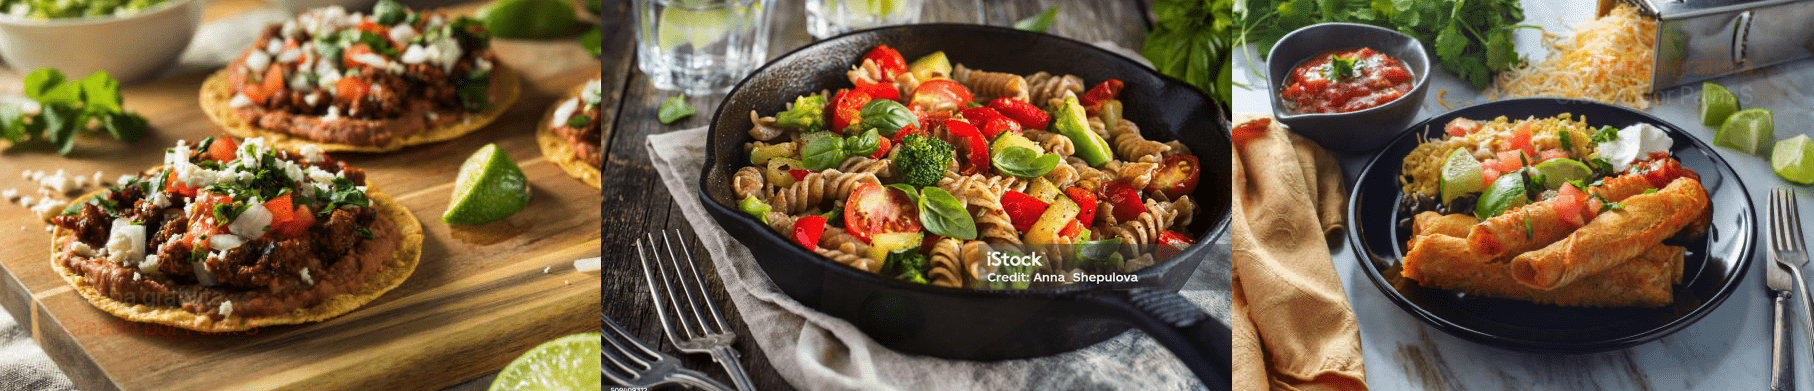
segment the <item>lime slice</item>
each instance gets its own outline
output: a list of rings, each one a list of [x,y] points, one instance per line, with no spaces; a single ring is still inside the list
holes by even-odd
[[[1769,140],[1773,140],[1773,114],[1768,108],[1752,108],[1737,111],[1725,120],[1717,132],[1714,139],[1715,145],[1729,147],[1746,153],[1755,155],[1759,153]]]
[[[499,220],[511,215],[525,207],[530,197],[526,178],[518,166],[494,144],[487,144],[472,155],[463,163],[456,180],[450,206],[441,219],[448,224],[479,224]]]
[[[894,0],[863,0],[861,1],[848,2],[853,6],[851,10],[855,13],[882,19],[901,10],[903,4]]]
[[[602,334],[597,332],[568,335],[546,342],[526,352],[514,360],[499,373],[490,386],[489,391],[598,390],[602,382],[601,362],[602,348]]]
[[[1526,196],[1524,179],[1520,171],[1513,171],[1502,175],[1486,188],[1476,204],[1476,216],[1483,220],[1496,216],[1512,208],[1523,205],[1529,201]]]
[[[479,9],[475,16],[483,22],[488,31],[499,37],[508,38],[551,38],[564,35],[576,29],[578,24],[573,3],[566,0],[497,0]]]
[[[1777,175],[1788,181],[1803,185],[1814,184],[1814,141],[1804,134],[1784,140],[1778,141],[1773,148],[1771,156],[1771,165]]]
[[[1550,189],[1560,189],[1565,182],[1589,178],[1592,173],[1592,169],[1586,165],[1576,160],[1565,158],[1560,158],[1539,163],[1534,167],[1537,172],[1542,174],[1545,188]]]
[[[691,44],[693,50],[698,50],[719,40],[726,35],[730,28],[729,23],[732,19],[734,9],[713,9],[695,10],[678,7],[669,7],[662,10],[657,29],[657,43],[664,52],[674,50],[682,44]]]
[[[1478,192],[1484,189],[1486,184],[1483,177],[1481,163],[1464,149],[1456,149],[1447,158],[1442,168],[1441,197],[1442,202],[1446,203],[1455,198],[1468,193]]]
[[[1714,127],[1719,126],[1734,112],[1738,110],[1738,101],[1735,95],[1728,89],[1716,83],[1710,82],[1703,82],[1701,91],[1700,110],[1701,120],[1705,126]]]

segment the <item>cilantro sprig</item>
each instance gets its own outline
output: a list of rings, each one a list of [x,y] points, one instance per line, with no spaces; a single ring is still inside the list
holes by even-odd
[[[104,71],[98,71],[80,80],[67,80],[60,71],[50,68],[41,68],[29,74],[24,80],[24,95],[37,102],[39,109],[34,114],[16,105],[0,106],[0,138],[16,144],[36,140],[42,140],[56,147],[59,154],[68,155],[73,149],[76,136],[82,131],[102,131],[121,141],[132,142],[140,138],[148,124],[144,117],[124,110],[118,82]]]

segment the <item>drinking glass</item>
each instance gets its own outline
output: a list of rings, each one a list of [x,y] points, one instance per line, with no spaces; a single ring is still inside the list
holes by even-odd
[[[823,39],[854,30],[891,25],[916,23],[920,18],[923,1],[919,0],[807,0],[805,4],[809,34],[819,39]]]
[[[664,90],[677,90],[694,95],[706,95],[727,92],[735,83],[766,61],[769,29],[768,11],[774,0],[634,0],[639,68],[650,77],[654,87]]]

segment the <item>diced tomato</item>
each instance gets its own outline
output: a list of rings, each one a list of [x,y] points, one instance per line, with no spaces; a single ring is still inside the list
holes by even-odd
[[[1174,256],[1194,243],[1194,240],[1180,233],[1169,230],[1165,230],[1160,233],[1158,239],[1157,256],[1161,259],[1168,258]]]
[[[1520,150],[1499,151],[1496,155],[1499,162],[1501,171],[1507,172],[1521,168],[1525,166],[1525,162],[1530,159],[1530,155],[1526,155]]]
[[[1083,224],[1076,219],[1071,219],[1058,233],[1058,240],[1060,244],[1071,243],[1076,243],[1077,240],[1086,229]]]
[[[852,190],[844,206],[844,224],[850,233],[867,242],[873,235],[881,233],[898,232],[909,233],[922,231],[918,209],[908,198],[906,194],[876,183],[863,183]]]
[[[1243,145],[1253,140],[1261,138],[1269,128],[1271,124],[1271,118],[1261,118],[1256,120],[1250,121],[1237,125],[1232,131],[1231,136],[1231,140],[1235,146]]]
[[[977,107],[961,110],[962,115],[973,124],[979,124],[986,139],[992,140],[1003,131],[1021,132],[1022,126],[1017,122],[1002,115],[996,110],[986,107]]]
[[[901,144],[905,136],[912,134],[920,134],[919,127],[916,125],[910,124],[904,126],[896,132],[892,139],[893,144]]]
[[[1483,174],[1484,183],[1491,183],[1496,180],[1499,176],[1503,175],[1503,172],[1499,170],[1491,168],[1483,168],[1482,174]],[[1497,159],[1489,160],[1489,162],[1497,163]]]
[[[294,220],[294,209],[291,203],[291,198],[289,193],[285,193],[265,202],[262,205],[272,216],[269,226],[269,232],[278,235],[279,238],[288,237],[294,233],[296,227],[290,226]]]
[[[230,136],[222,135],[214,139],[206,152],[208,157],[213,160],[224,163],[234,160],[238,146]]]
[[[1050,204],[1021,192],[1011,190],[1003,193],[1000,200],[1003,209],[1009,217],[1015,228],[1021,231],[1028,231],[1044,212],[1049,208]]]
[[[890,139],[884,138],[880,138],[876,151],[872,155],[868,156],[872,159],[881,159],[887,157],[891,147],[891,143]]]
[[[1449,135],[1456,136],[1464,136],[1478,130],[1481,126],[1479,122],[1464,118],[1457,118],[1445,125],[1445,130]]]
[[[1103,103],[1117,98],[1124,86],[1122,81],[1115,79],[1108,79],[1090,89],[1079,99],[1080,103],[1086,110],[1086,114],[1093,116],[1097,115]]]
[[[242,88],[241,92],[255,103],[263,105],[269,97],[282,92],[284,85],[283,75],[281,67],[275,66],[270,66],[258,84],[249,84]]]
[[[388,39],[389,35],[389,28],[383,25],[376,23],[368,19],[362,21],[356,28],[357,30],[364,31],[371,34]]]
[[[359,77],[343,77],[336,82],[336,100],[347,102],[356,101],[363,98],[370,90],[370,84]]]
[[[1627,173],[1642,173],[1643,177],[1656,188],[1663,188],[1678,178],[1692,178],[1697,180],[1700,178],[1697,172],[1682,166],[1678,160],[1668,156],[1668,152],[1659,152],[1651,154],[1648,160],[1632,165],[1627,169]]]
[[[1588,195],[1575,187],[1571,184],[1565,183],[1552,202],[1556,212],[1567,222],[1573,226],[1578,227],[1584,225],[1588,217],[1585,213],[1589,213],[1585,205]]]
[[[1140,196],[1135,188],[1123,181],[1118,180],[1105,185],[1102,196],[1107,198],[1108,203],[1112,206],[1114,215],[1118,221],[1129,221],[1134,220],[1147,211]]]
[[[1080,207],[1080,211],[1076,218],[1087,228],[1092,226],[1098,203],[1098,199],[1096,195],[1087,188],[1074,186],[1064,190],[1067,197]]]
[[[1562,158],[1569,158],[1568,153],[1564,151],[1551,149],[1553,150],[1544,150],[1539,152],[1537,161],[1532,163],[1542,162]]]
[[[1173,199],[1194,192],[1200,175],[1197,156],[1178,154],[1166,158],[1162,161],[1160,170],[1153,178],[1147,189],[1150,193],[1155,191],[1164,193]]]
[[[817,243],[822,235],[826,224],[826,218],[818,215],[807,215],[799,218],[795,220],[791,237],[795,242],[800,244],[809,250],[818,248]]]
[[[859,78],[853,78],[852,81],[857,90],[863,91],[868,94],[874,99],[899,100],[899,92],[892,82],[884,81],[872,82]]]
[[[814,172],[810,170],[800,169],[792,169],[794,170],[789,170],[789,174],[797,181],[803,180],[809,175]]]
[[[973,101],[972,93],[964,86],[954,81],[947,79],[933,79],[922,83],[913,91],[911,105],[921,106],[929,111],[942,111],[938,109],[954,110],[963,108],[967,104]]]
[[[831,127],[831,132],[840,133],[846,128],[859,123],[861,119],[860,114],[862,107],[874,99],[870,94],[860,90],[841,90],[834,96],[832,110],[828,110],[830,118],[828,123]]]
[[[377,54],[368,44],[362,43],[358,43],[349,47],[343,52],[342,61],[343,67],[349,69],[357,69],[370,66],[367,64],[354,59],[363,54]]]
[[[885,76],[884,81],[892,82],[896,75],[907,71],[906,63],[903,56],[896,50],[886,45],[878,45],[867,53],[862,59],[873,61],[878,68],[882,70]]]
[[[1506,149],[1522,151],[1527,155],[1533,157],[1538,156],[1537,152],[1531,142],[1532,134],[1531,136],[1530,122],[1526,122],[1514,129],[1511,135],[1506,141]]]
[[[989,102],[988,106],[1001,114],[1019,123],[1025,129],[1047,129],[1051,116],[1029,103],[1011,98],[999,98]]]
[[[183,183],[178,180],[178,174],[172,171],[168,176],[166,182],[166,188],[181,194],[186,197],[195,197],[197,193],[197,189],[192,188]]]

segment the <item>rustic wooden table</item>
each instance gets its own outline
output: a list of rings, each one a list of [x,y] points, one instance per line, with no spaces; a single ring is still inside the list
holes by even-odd
[[[726,384],[732,384],[722,368],[705,355],[683,354],[665,340],[632,244],[643,233],[666,229],[692,230],[657,176],[644,145],[649,135],[707,125],[724,95],[687,97],[700,114],[669,125],[661,124],[655,116],[660,103],[678,92],[654,90],[646,75],[636,68],[632,6],[628,1],[607,5],[604,18],[604,116],[613,120],[605,122],[603,199],[611,207],[600,216],[603,223],[602,254],[607,254],[603,277],[605,314],[666,353],[680,358],[686,367],[703,372]],[[1050,33],[1087,42],[1107,41],[1128,49],[1139,49],[1151,24],[1150,1],[1042,0],[928,0],[921,21],[1006,25],[1056,6],[1061,9]],[[814,41],[806,32],[803,2],[780,0],[774,8],[769,54],[772,59]],[[740,337],[734,346],[742,353],[742,363],[760,390],[783,390],[796,388],[781,378],[740,321],[733,324]],[[713,300],[724,305],[729,316],[740,319],[716,274],[703,264]]]

